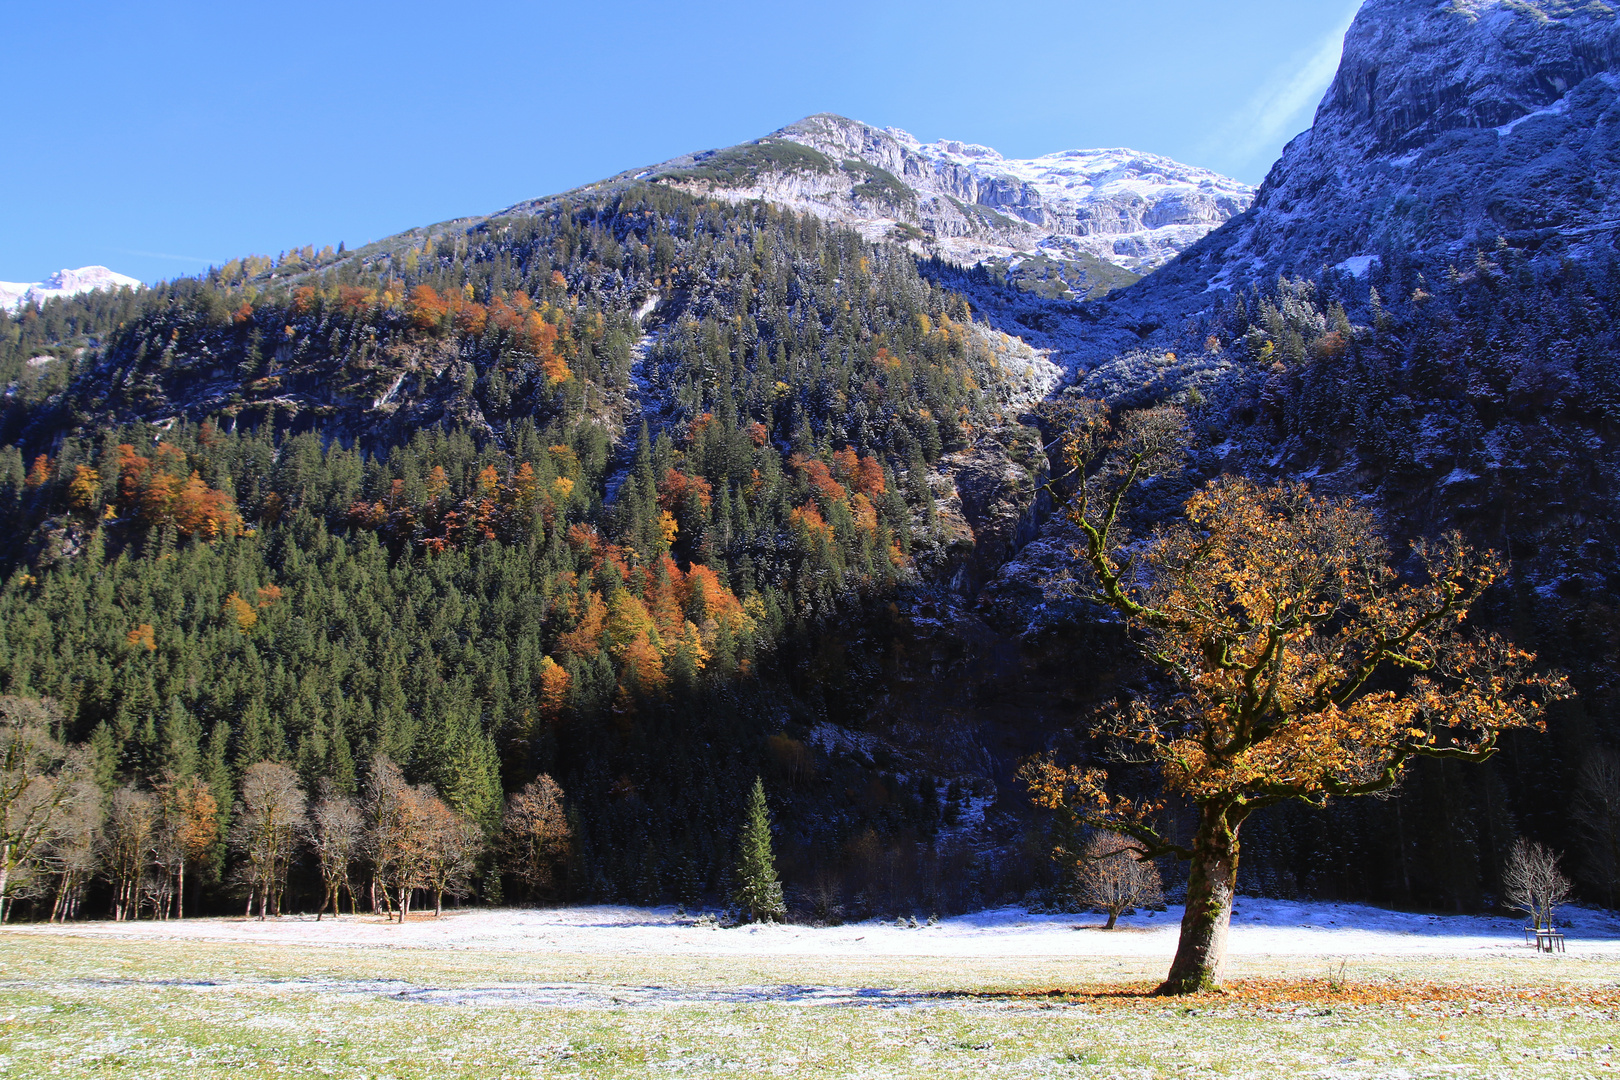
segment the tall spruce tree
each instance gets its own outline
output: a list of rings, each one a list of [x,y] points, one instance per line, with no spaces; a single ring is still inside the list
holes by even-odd
[[[762,780],[756,777],[749,799],[739,839],[739,853],[736,868],[737,887],[732,896],[732,903],[748,921],[757,922],[785,921],[786,913],[781,882],[777,877],[771,845],[770,820]]]

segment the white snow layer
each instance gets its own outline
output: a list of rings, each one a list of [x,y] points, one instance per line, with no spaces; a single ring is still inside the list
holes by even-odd
[[[137,288],[142,284],[139,280],[113,271],[104,266],[94,265],[80,268],[76,270],[62,269],[41,282],[29,283],[0,282],[0,310],[12,311],[29,301],[43,302],[54,297],[66,297],[97,289],[122,287]]]
[[[1182,909],[1122,916],[1118,931],[1100,932],[1101,916],[1033,914],[1020,907],[1000,908],[912,927],[874,920],[834,927],[759,925],[726,928],[666,909],[593,906],[542,910],[480,909],[413,916],[403,927],[374,916],[315,919],[311,916],[290,916],[263,921],[235,918],[17,925],[4,928],[10,933],[299,945],[396,947],[604,954],[865,957],[916,956],[977,958],[1122,956],[1170,959],[1174,954]],[[1233,956],[1427,956],[1528,952],[1520,919],[1480,916],[1438,916],[1392,911],[1359,904],[1265,900],[1241,896],[1233,917],[1229,950]],[[1620,913],[1571,906],[1562,910],[1570,955],[1620,958]]]
[[[945,140],[925,145],[902,129],[890,128],[886,132],[913,151],[940,164],[961,166],[984,178],[1012,178],[1032,185],[1048,205],[1063,207],[1120,196],[1130,196],[1144,200],[1161,199],[1170,194],[1226,195],[1245,202],[1252,199],[1257,189],[1213,171],[1179,163],[1171,159],[1126,148],[1079,149],[1062,151],[1030,159],[1007,159],[990,147]]]

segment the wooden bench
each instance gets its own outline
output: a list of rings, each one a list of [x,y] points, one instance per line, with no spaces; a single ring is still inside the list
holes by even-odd
[[[1565,935],[1551,926],[1528,925],[1524,927],[1526,944],[1531,944],[1533,940],[1538,952],[1565,952]]]

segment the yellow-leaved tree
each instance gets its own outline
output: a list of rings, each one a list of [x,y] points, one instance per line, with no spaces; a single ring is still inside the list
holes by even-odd
[[[1132,539],[1121,524],[1131,498],[1144,485],[1179,471],[1185,458],[1186,422],[1179,410],[1166,406],[1114,417],[1102,402],[1083,402],[1067,415],[1066,456],[1082,480],[1066,511],[1082,538],[1073,553],[1083,573],[1074,585],[1082,595],[1119,613],[1145,656],[1166,674],[1164,689],[1099,716],[1093,733],[1154,766],[1165,798],[1133,799],[1110,793],[1104,769],[1062,764],[1049,755],[1027,761],[1022,774],[1037,804],[1067,815],[1072,826],[1109,829],[1132,839],[1139,859],[1173,856],[1190,861],[1186,905],[1176,957],[1161,993],[1193,993],[1217,985],[1225,953],[1243,821],[1258,809],[1295,799],[1319,806],[1331,799],[1387,791],[1417,755],[1481,761],[1495,753],[1501,731],[1538,725],[1543,702],[1569,693],[1563,676],[1533,672],[1534,657],[1494,634],[1468,631],[1466,613],[1505,570],[1495,554],[1472,551],[1456,534],[1414,548],[1416,574],[1397,574],[1374,513],[1357,501],[1316,497],[1302,484],[1260,485],[1240,477],[1218,477],[1190,495],[1177,521]],[[1166,836],[1158,819],[1170,796],[1195,806],[1198,822],[1190,839]]]

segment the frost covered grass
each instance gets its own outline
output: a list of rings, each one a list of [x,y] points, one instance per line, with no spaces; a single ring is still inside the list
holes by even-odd
[[[686,928],[666,913],[641,912],[633,949],[592,936],[592,922],[629,932],[630,911],[577,910],[552,915],[550,942],[538,942],[534,923],[515,935],[493,933],[490,912],[407,925],[391,947],[366,920],[342,920],[335,935],[315,941],[298,919],[256,925],[281,937],[229,941],[220,935],[248,925],[232,920],[137,925],[114,935],[98,924],[55,933],[20,927],[0,934],[0,1075],[128,1077],[465,1077],[600,1076],[966,1077],[970,1076],[1217,1077],[1584,1077],[1620,1074],[1620,971],[1612,948],[1552,957],[1513,947],[1328,955],[1320,950],[1234,956],[1227,992],[1181,1000],[1147,996],[1167,966],[1151,931],[1074,930],[1089,919],[981,917],[981,930],[924,947],[933,930],[863,925],[831,929],[707,930],[710,949],[674,947]],[[1031,934],[1064,933],[1079,944],[1062,956],[1020,950],[1020,924]],[[571,943],[558,931],[571,923],[584,931]],[[1334,913],[1325,904],[1309,916],[1324,923]],[[877,953],[856,952],[876,935]],[[893,952],[909,939],[916,953]]]

